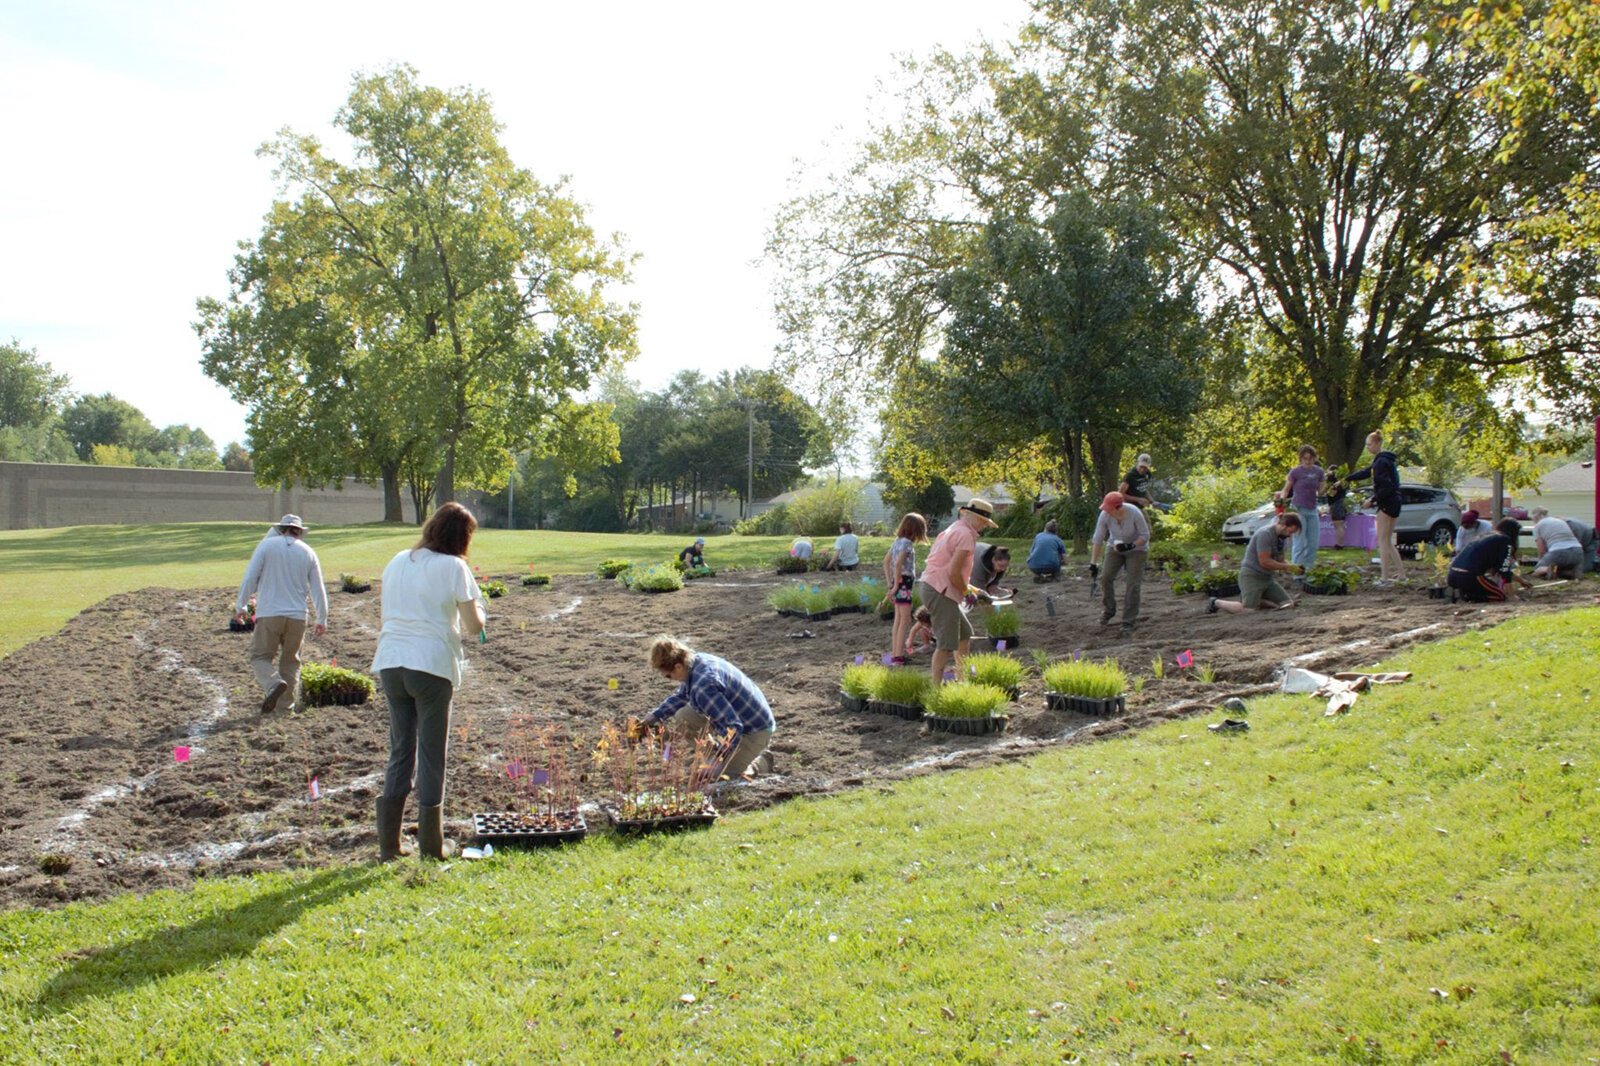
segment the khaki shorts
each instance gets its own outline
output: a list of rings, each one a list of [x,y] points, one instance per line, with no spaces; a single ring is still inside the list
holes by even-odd
[[[973,626],[960,604],[923,582],[919,586],[918,591],[923,603],[929,610],[932,630],[938,649],[955,650],[962,641],[970,641],[974,634]]]
[[[1247,608],[1256,608],[1261,606],[1263,600],[1271,604],[1280,604],[1288,602],[1291,597],[1271,575],[1250,571],[1241,570],[1239,578],[1242,604]]]

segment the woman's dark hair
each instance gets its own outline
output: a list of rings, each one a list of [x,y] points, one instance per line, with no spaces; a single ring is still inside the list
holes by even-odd
[[[1278,520],[1283,524],[1298,530],[1303,529],[1303,523],[1298,514],[1290,512],[1286,512],[1280,516]]]
[[[1297,456],[1303,459],[1308,453],[1314,460],[1317,456],[1317,452],[1316,448],[1308,444],[1304,444],[1298,449]]]
[[[1009,561],[1011,557],[1009,548],[1002,545],[991,545],[983,555],[983,561],[986,568],[992,570],[992,564],[997,560]]]
[[[449,502],[440,506],[429,519],[423,529],[421,538],[414,547],[413,551],[424,548],[441,554],[465,556],[478,523],[470,511],[459,503]]]
[[[902,518],[896,532],[897,537],[911,540],[914,544],[927,538],[927,521],[919,514],[911,511]]]
[[[1515,543],[1520,537],[1521,529],[1520,523],[1516,519],[1507,517],[1502,519],[1495,527],[1496,531],[1508,537]]]
[[[853,532],[853,527],[851,522],[846,521],[840,524],[841,534],[849,534]]]

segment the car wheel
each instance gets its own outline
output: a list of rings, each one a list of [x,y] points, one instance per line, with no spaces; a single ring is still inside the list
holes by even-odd
[[[1431,527],[1428,538],[1429,542],[1438,547],[1448,546],[1453,542],[1455,528],[1449,521],[1441,520]]]

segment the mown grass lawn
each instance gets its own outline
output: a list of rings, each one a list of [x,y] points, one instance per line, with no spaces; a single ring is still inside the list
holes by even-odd
[[[15,1061],[219,1060],[446,1061],[1072,1061],[1581,1063],[1600,1055],[1600,865],[1591,839],[1600,831],[1599,608],[1518,620],[1406,654],[1391,665],[1416,671],[1414,682],[1365,694],[1350,716],[1325,720],[1319,700],[1283,696],[1254,703],[1249,734],[1219,738],[1197,719],[994,768],[943,774],[728,819],[706,834],[620,843],[606,837],[569,849],[431,869],[415,862],[201,884],[195,891],[0,917],[0,1048]]]

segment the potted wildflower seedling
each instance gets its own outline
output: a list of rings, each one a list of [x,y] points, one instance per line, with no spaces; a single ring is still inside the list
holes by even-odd
[[[875,676],[870,691],[869,712],[890,715],[909,720],[920,720],[924,714],[924,702],[932,686],[931,678],[923,670],[907,668],[886,668],[882,674]]]
[[[533,573],[522,576],[521,583],[525,587],[548,586],[551,582],[551,576],[547,574]]]
[[[866,609],[862,595],[862,588],[858,582],[845,582],[833,586],[827,590],[831,610],[834,615],[859,613]]]
[[[372,586],[370,581],[366,581],[350,573],[340,573],[340,589],[346,593],[357,594],[369,591]]]
[[[840,690],[840,704],[846,711],[859,712],[867,711],[874,690],[883,675],[889,670],[879,663],[861,663],[847,666],[841,675]]]
[[[248,600],[246,607],[246,617],[242,622],[230,617],[229,630],[233,632],[254,632],[256,617],[256,598],[253,594]]]
[[[609,784],[608,797],[602,805],[612,826],[620,833],[637,834],[705,827],[714,823],[718,816],[709,796],[722,760],[723,737],[703,736],[693,743],[673,740],[666,732],[653,729],[633,736],[626,723],[607,724],[591,757],[594,767],[603,773]]]
[[[777,574],[788,574],[805,573],[808,569],[808,561],[785,553],[776,557],[772,565]]]
[[[1051,709],[1100,716],[1125,712],[1125,693],[1128,677],[1113,658],[1098,663],[1085,660],[1061,661],[1050,664],[1043,670],[1043,679],[1046,689],[1047,704]]]
[[[629,569],[632,565],[630,561],[612,558],[605,560],[597,565],[596,574],[603,579],[613,579],[619,574]]]
[[[1219,568],[1212,570],[1207,570],[1200,574],[1197,583],[1197,590],[1209,596],[1226,597],[1239,595],[1240,590],[1237,571]]]
[[[971,653],[961,660],[962,679],[996,688],[1007,694],[1010,701],[1020,698],[1020,684],[1027,670],[1023,663],[1007,655],[996,653]]]
[[[998,649],[1000,642],[1004,640],[1006,649],[1019,647],[1020,643],[1020,615],[1015,607],[1003,606],[990,611],[984,619],[984,627],[992,645]]]
[[[1342,567],[1330,564],[1314,566],[1304,577],[1304,592],[1314,595],[1347,595],[1359,582],[1359,570],[1352,567]]]
[[[375,682],[367,675],[340,667],[316,663],[304,663],[300,671],[301,706],[355,705],[367,702],[376,693]]]
[[[1448,576],[1454,553],[1450,547],[1440,546],[1432,550],[1431,559],[1435,575],[1435,582],[1428,590],[1429,598],[1444,599],[1449,596]]]
[[[925,721],[931,731],[971,735],[982,735],[1004,731],[1008,723],[1008,717],[995,712],[1007,699],[1005,691],[989,685],[968,681],[958,681],[932,687],[927,697]]]
[[[480,582],[480,588],[484,596],[489,599],[494,599],[502,597],[507,593],[507,587],[504,582],[496,580],[485,580]]]
[[[587,743],[561,736],[553,725],[537,727],[524,717],[514,720],[508,733],[504,776],[501,780],[505,798],[504,810],[474,814],[473,821],[478,841],[498,846],[539,846],[582,840],[588,829],[580,810],[580,786],[587,776],[585,764]]]

